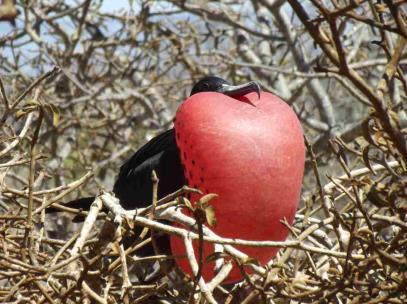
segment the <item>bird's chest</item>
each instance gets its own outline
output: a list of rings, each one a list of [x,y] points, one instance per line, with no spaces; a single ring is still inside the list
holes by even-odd
[[[176,142],[179,148],[185,177],[189,185],[199,189],[206,193],[216,193],[219,197],[210,202],[214,208],[217,225],[213,228],[215,232],[224,237],[258,240],[283,240],[289,231],[280,222],[285,218],[291,223],[298,204],[304,165],[304,146],[301,127],[293,111],[280,99],[268,93],[262,93],[260,100],[255,94],[246,95],[247,100],[242,102],[220,94],[208,94],[195,95],[186,101],[177,112],[175,124]],[[243,251],[265,263],[274,255],[277,249],[263,251],[257,248],[247,248]],[[171,241],[174,254],[183,254],[182,241],[173,237]],[[204,270],[204,275],[209,275],[211,267]]]

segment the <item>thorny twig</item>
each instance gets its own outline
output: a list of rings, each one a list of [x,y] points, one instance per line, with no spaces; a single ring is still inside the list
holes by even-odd
[[[131,1],[127,10],[102,11],[99,5],[87,0],[73,4],[58,0],[51,2],[3,1],[10,10],[1,9],[0,20],[15,23],[0,39],[2,50],[0,120],[0,302],[73,303],[90,301],[98,303],[161,301],[168,303],[184,303],[190,300],[223,303],[292,302],[365,303],[406,303],[405,266],[406,262],[405,145],[407,83],[405,75],[406,14],[403,1],[312,1],[306,5],[297,1],[237,1],[235,6],[223,1],[200,5],[179,1]],[[212,228],[179,211],[185,195],[196,190],[186,187],[164,198],[152,197],[153,206],[131,211],[122,210],[118,200],[103,192],[88,212],[65,207],[64,203],[74,198],[97,194],[100,189],[109,189],[120,164],[141,144],[170,125],[176,105],[188,95],[190,85],[203,74],[220,75],[235,83],[257,80],[264,88],[285,98],[300,117],[311,153],[307,160],[303,198],[288,240],[282,242],[229,239],[216,234]],[[160,254],[139,258],[138,251],[155,240],[146,232],[134,237],[134,243],[126,249],[123,239],[132,233],[133,224],[158,232],[181,236],[185,243],[194,275],[188,278],[178,270],[164,265],[175,257]],[[194,239],[215,244],[215,277],[208,281],[200,276],[200,268],[207,262],[205,256],[191,245]],[[279,254],[266,265],[258,265],[238,247],[249,246],[280,247]],[[222,286],[228,275],[236,266],[235,261],[241,266],[245,278],[243,282]],[[80,229],[72,223],[68,214],[86,216],[85,224]],[[68,211],[50,219],[43,216],[50,208]],[[328,138],[334,139],[335,151],[329,149]],[[176,226],[163,223],[162,218],[182,225]],[[100,210],[110,210],[110,216]]]

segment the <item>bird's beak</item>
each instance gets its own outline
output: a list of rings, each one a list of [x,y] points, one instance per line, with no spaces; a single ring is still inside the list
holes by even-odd
[[[258,96],[259,99],[261,90],[260,86],[255,82],[253,82],[255,81],[251,82],[240,85],[235,86],[226,84],[222,85],[222,88],[217,92],[219,92],[232,97],[238,97],[242,96],[251,92],[256,92]]]

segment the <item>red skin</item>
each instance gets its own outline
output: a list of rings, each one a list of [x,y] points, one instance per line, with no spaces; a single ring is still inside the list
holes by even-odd
[[[214,232],[223,237],[251,240],[268,240],[281,241],[286,239],[289,230],[279,221],[285,218],[291,225],[298,205],[303,175],[305,150],[302,130],[298,118],[289,106],[279,98],[270,93],[262,92],[259,100],[257,93],[250,93],[238,100],[219,93],[205,92],[191,96],[180,107],[176,115],[175,128],[177,136],[177,144],[181,152],[181,158],[186,170],[185,174],[189,185],[197,187],[205,193],[215,193],[220,196],[210,203],[215,209],[217,225],[213,228]],[[264,265],[277,254],[278,248],[241,247],[236,247]],[[171,240],[172,253],[176,256],[185,256],[185,248],[181,238],[173,236]],[[203,276],[207,280],[214,277],[214,263],[204,263]],[[187,258],[177,258],[176,262],[183,271],[192,274]],[[235,266],[227,281],[232,282],[243,278]],[[204,258],[213,252],[213,245],[207,243],[204,247]],[[197,255],[197,241],[194,246]]]

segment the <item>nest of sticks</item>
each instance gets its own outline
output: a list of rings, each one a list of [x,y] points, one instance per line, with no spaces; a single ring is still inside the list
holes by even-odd
[[[209,204],[214,195],[202,196],[198,202],[188,202],[186,195],[197,190],[186,187],[160,200],[153,198],[152,207],[130,211],[124,210],[114,196],[104,190],[97,196],[89,212],[71,210],[59,204],[69,193],[82,187],[93,176],[90,171],[68,185],[33,192],[30,182],[26,190],[13,189],[3,182],[1,190],[3,198],[9,202],[0,215],[0,303],[7,303],[158,303],[260,303],[406,303],[407,278],[406,165],[387,138],[380,131],[380,121],[372,119],[364,146],[356,150],[338,139],[331,144],[344,173],[337,176],[328,176],[329,182],[322,186],[317,159],[308,144],[309,161],[315,176],[315,192],[304,196],[293,225],[289,227],[291,236],[284,242],[227,239],[215,234],[207,224],[202,230],[197,228],[197,219],[180,212],[180,206]],[[201,261],[197,260],[192,243],[194,239],[215,244],[216,251],[221,253],[216,261],[217,274],[211,281],[185,275],[175,267],[171,257],[159,254],[148,257],[138,257],[135,251],[151,241],[147,229],[155,232],[175,234],[183,238],[189,263],[194,273],[198,274]],[[46,220],[45,209],[51,205],[66,211],[84,214],[85,220],[65,239],[52,237],[48,228],[50,220]],[[255,260],[236,249],[237,245],[269,247],[280,247],[278,255],[266,265],[259,265]],[[244,273],[244,281],[231,285],[222,285],[231,268],[243,266],[251,268],[251,274]],[[130,247],[124,247],[122,241],[135,225],[145,228]],[[365,165],[351,170],[342,155],[351,156]],[[11,158],[0,166],[10,170],[21,163]],[[163,223],[163,219],[184,224],[189,230]],[[32,163],[39,160],[34,156],[27,162]]]

